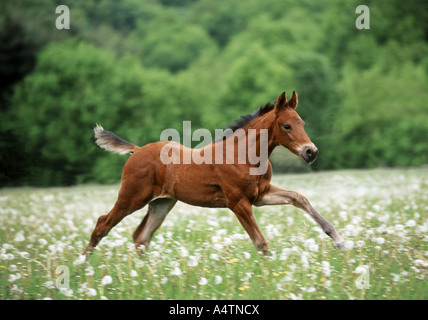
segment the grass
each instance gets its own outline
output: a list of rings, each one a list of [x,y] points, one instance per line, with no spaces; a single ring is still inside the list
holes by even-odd
[[[259,255],[234,215],[226,209],[212,209],[193,207],[178,203],[156,234],[149,250],[143,257],[136,254],[132,240],[132,233],[145,214],[146,208],[127,217],[102,240],[87,264],[77,264],[78,257],[86,245],[98,216],[107,213],[116,199],[119,186],[81,186],[66,188],[34,188],[4,189],[0,191],[0,299],[342,299],[428,299],[428,168],[424,168],[326,172],[295,175],[276,175],[273,183],[288,189],[298,191],[306,195],[316,209],[333,224],[352,249],[345,252],[336,251],[332,242],[311,219],[300,210],[290,206],[270,206],[254,209],[260,227],[268,241],[273,254],[270,258]]]

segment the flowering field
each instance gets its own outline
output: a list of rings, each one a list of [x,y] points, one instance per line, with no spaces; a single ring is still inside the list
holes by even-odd
[[[23,189],[5,189],[0,191],[0,299],[342,299],[428,299],[428,168],[327,172],[296,175],[275,176],[274,183],[284,188],[298,191],[306,195],[316,209],[330,221],[347,241],[348,251],[340,252],[335,249],[331,240],[300,210],[290,206],[270,206],[254,209],[261,229],[268,241],[273,254],[267,258],[258,254],[235,216],[227,209],[211,209],[192,207],[178,202],[155,235],[149,251],[143,256],[136,254],[131,234],[144,216],[146,208],[127,217],[104,238],[87,263],[79,264],[79,255],[87,244],[97,218],[109,211],[115,201],[119,186],[82,186],[66,188]]]

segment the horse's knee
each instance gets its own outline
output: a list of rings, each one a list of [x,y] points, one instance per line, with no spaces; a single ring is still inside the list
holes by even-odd
[[[107,218],[108,215],[103,215],[99,217],[97,221],[97,226],[103,224]]]

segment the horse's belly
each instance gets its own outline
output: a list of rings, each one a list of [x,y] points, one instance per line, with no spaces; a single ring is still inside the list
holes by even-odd
[[[176,199],[191,205],[199,206],[204,207],[226,207],[226,200],[223,193],[219,187],[214,185],[200,184],[195,183],[192,188],[185,188],[179,184],[175,184],[174,193]]]
[[[170,168],[165,176],[165,190],[168,195],[169,196],[186,203],[192,205],[204,207],[226,207],[226,199],[222,190],[216,182],[215,178],[210,173],[205,170],[201,170],[192,166],[184,166],[178,167]]]

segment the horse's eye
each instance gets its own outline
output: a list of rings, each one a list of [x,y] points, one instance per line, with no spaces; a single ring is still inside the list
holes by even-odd
[[[284,124],[283,126],[285,130],[289,131],[289,129],[290,131],[292,127],[290,127],[292,126],[288,124]]]

